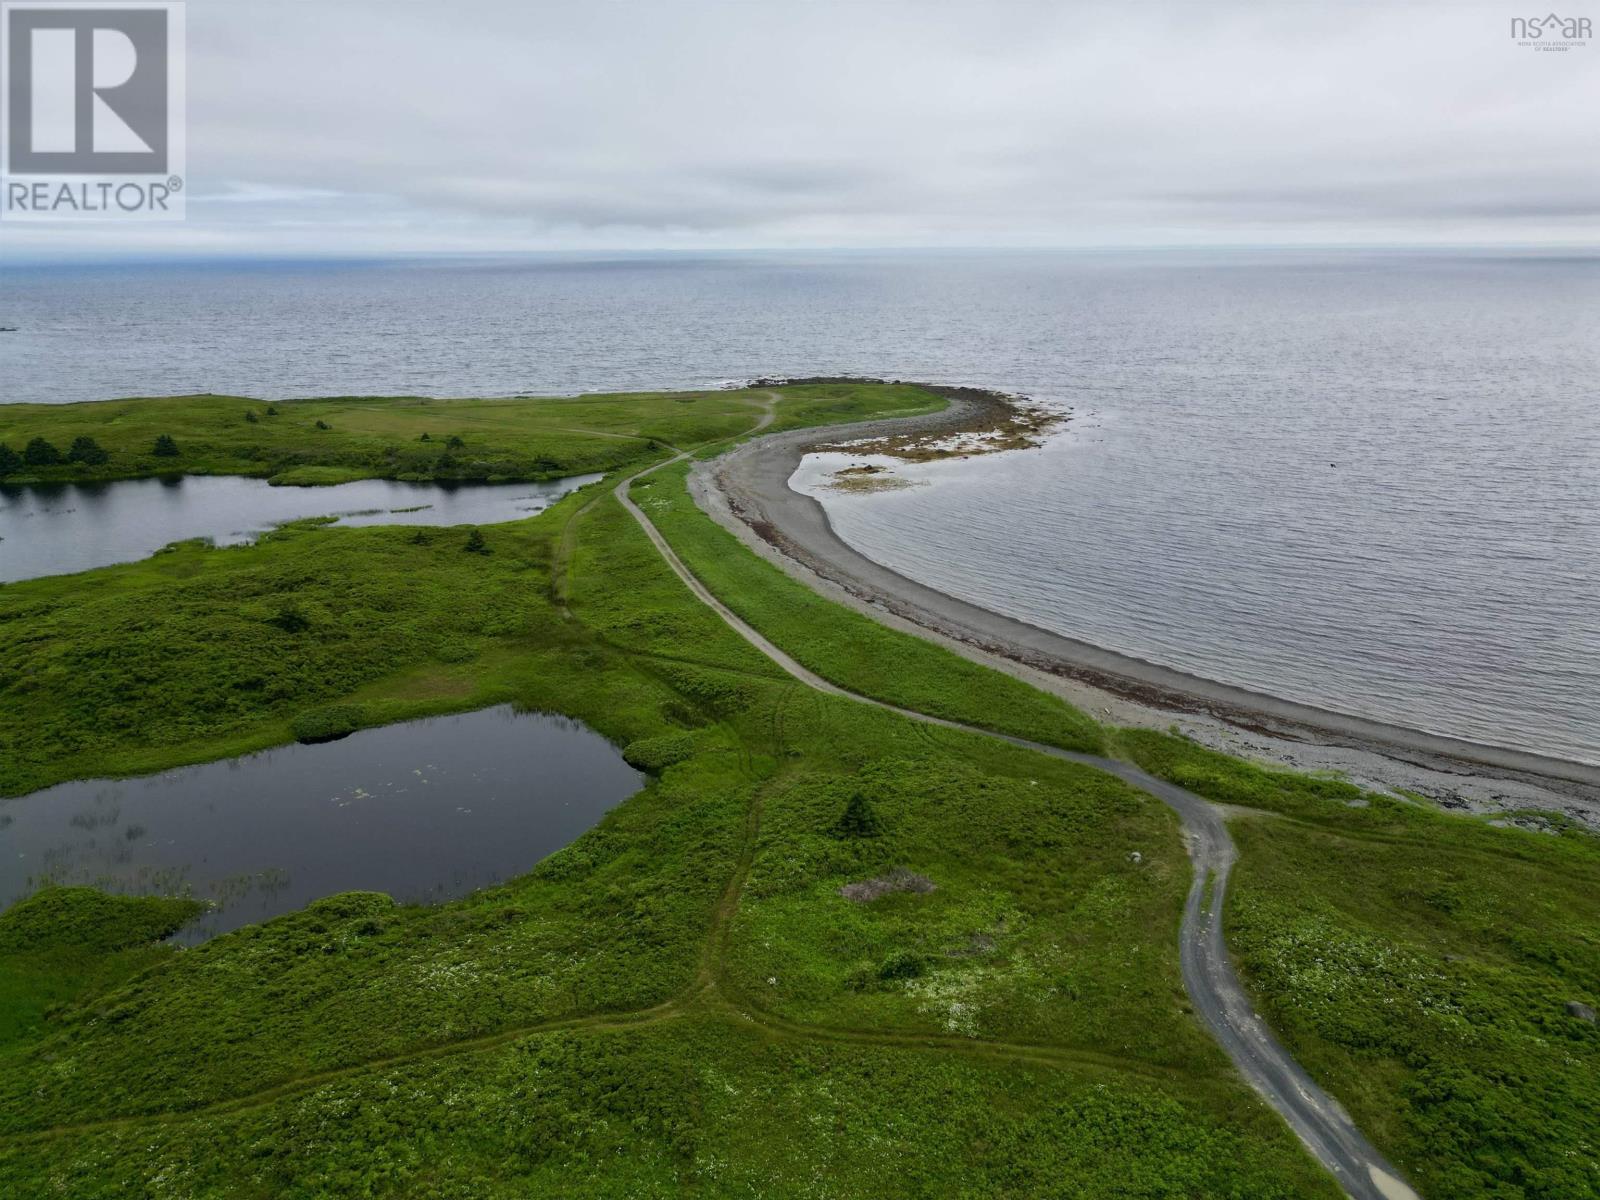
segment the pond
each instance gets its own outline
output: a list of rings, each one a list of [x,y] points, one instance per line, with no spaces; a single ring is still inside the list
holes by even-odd
[[[50,883],[87,884],[125,893],[190,893],[219,905],[174,938],[188,944],[302,907],[320,897],[346,890],[381,890],[402,901],[433,902],[453,898],[521,874],[586,831],[646,781],[608,741],[578,722],[557,716],[522,714],[504,705],[471,713],[414,721],[363,731],[336,742],[282,747],[252,755],[133,779],[71,782],[0,802],[0,909]]]
[[[169,543],[203,537],[220,546],[246,543],[282,522],[316,516],[337,516],[341,526],[489,524],[515,520],[543,511],[561,497],[603,476],[588,474],[540,483],[416,483],[385,480],[366,480],[326,487],[275,487],[260,479],[226,476],[187,476],[93,484],[62,484],[0,487],[0,583],[71,572],[146,558]]]

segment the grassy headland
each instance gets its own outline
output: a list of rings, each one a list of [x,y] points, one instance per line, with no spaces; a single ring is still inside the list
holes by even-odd
[[[1169,810],[1107,776],[971,734],[936,729],[800,687],[690,597],[607,490],[595,486],[528,520],[481,530],[490,554],[463,553],[467,531],[293,526],[248,548],[179,547],[141,563],[0,587],[0,795],[88,774],[144,771],[282,742],[320,716],[360,724],[508,701],[583,718],[652,771],[652,783],[571,846],[503,885],[433,908],[351,893],[182,952],[149,944],[180,909],[59,891],[0,915],[0,990],[22,1014],[0,1037],[0,1191],[22,1195],[432,1195],[1333,1196],[1335,1188],[1234,1073],[1186,1008],[1175,938],[1189,864]],[[1564,1015],[1561,1000],[1597,1000],[1596,848],[1585,837],[1508,831],[1211,755],[1176,739],[1104,730],[1056,699],[823,600],[742,548],[688,502],[678,470],[636,484],[633,496],[705,584],[785,651],[840,685],[904,706],[1064,746],[1115,748],[1195,791],[1260,813],[1232,822],[1243,856],[1230,896],[1230,937],[1266,1016],[1428,1196],[1600,1195],[1594,1171],[1595,1027]],[[781,389],[777,428],[937,407],[917,388],[817,383]],[[753,422],[752,397],[716,392],[704,407],[642,397],[634,434],[681,447],[733,436]],[[379,420],[389,401],[325,402]],[[632,399],[560,401],[627,413]],[[840,893],[862,883],[886,892],[873,900]]]
[[[6,791],[93,772],[146,770],[288,739],[297,719],[338,706],[369,722],[506,700],[581,717],[654,771],[652,784],[529,874],[448,905],[414,908],[352,893],[179,952],[143,942],[39,977],[100,896],[46,892],[16,938],[0,937],[0,974],[34,1011],[0,1049],[0,1180],[12,1194],[355,1195],[696,1192],[712,1195],[795,1194],[826,1173],[832,1195],[1097,1194],[1130,1179],[1149,1195],[1330,1195],[1326,1181],[1185,1012],[1173,941],[1186,868],[1173,817],[1159,804],[1094,772],[802,690],[688,595],[608,491],[587,488],[534,519],[482,530],[490,554],[463,553],[466,531],[294,526],[249,548],[180,547],[145,562],[0,588]],[[831,419],[938,403],[914,390],[820,385],[784,393],[785,419]],[[997,681],[992,720],[1080,739],[1094,730],[1070,709]],[[858,903],[839,888],[901,867],[934,889]],[[940,670],[968,668],[935,649],[902,673],[935,698]],[[888,682],[887,646],[864,634],[855,649]],[[863,830],[840,826],[852,802],[871,815]]]

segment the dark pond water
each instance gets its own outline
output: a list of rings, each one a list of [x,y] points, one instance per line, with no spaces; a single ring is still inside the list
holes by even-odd
[[[75,484],[0,488],[0,583],[142,559],[171,543],[198,537],[223,545],[246,543],[281,522],[315,516],[339,516],[337,524],[351,526],[383,524],[428,525],[489,524],[519,519],[542,511],[562,496],[602,477],[593,473],[544,483],[450,484],[366,480],[328,487],[273,487],[263,480],[237,477],[182,477],[83,485]]]
[[[191,892],[219,907],[177,935],[188,944],[301,907],[320,897],[346,890],[376,890],[408,902],[450,899],[520,874],[583,833],[645,782],[610,743],[582,724],[557,716],[519,714],[503,706],[363,731],[334,743],[289,747],[130,780],[67,783],[0,803],[0,906],[7,906],[47,883],[90,884],[125,893]]]

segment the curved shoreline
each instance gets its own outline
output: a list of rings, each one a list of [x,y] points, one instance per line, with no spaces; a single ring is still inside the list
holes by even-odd
[[[952,401],[938,414],[779,433],[749,440],[693,470],[690,487],[698,504],[715,519],[791,571],[796,567],[835,586],[829,591],[881,620],[887,614],[908,621],[968,654],[976,650],[987,663],[998,658],[1153,710],[1200,715],[1250,733],[1293,743],[1340,747],[1443,775],[1494,776],[1554,792],[1558,799],[1600,816],[1600,767],[1419,730],[1325,709],[1193,675],[1056,634],[930,588],[862,555],[837,536],[820,502],[792,490],[788,484],[806,453],[833,442],[889,435],[927,434],[972,427],[990,415],[1003,398],[971,389],[928,388]]]
[[[1244,1080],[1287,1125],[1351,1200],[1420,1200],[1417,1194],[1360,1130],[1337,1100],[1318,1085],[1256,1014],[1228,953],[1221,926],[1227,883],[1237,852],[1220,809],[1206,800],[1129,763],[1043,744],[908,709],[840,686],[805,667],[737,615],[695,576],[629,494],[631,482],[689,457],[690,451],[680,451],[675,457],[622,478],[612,492],[677,578],[727,625],[791,677],[819,693],[866,704],[924,724],[988,738],[1109,773],[1168,806],[1178,817],[1192,871],[1179,925],[1179,965],[1184,988],[1197,1015]],[[757,429],[773,419],[770,406]]]

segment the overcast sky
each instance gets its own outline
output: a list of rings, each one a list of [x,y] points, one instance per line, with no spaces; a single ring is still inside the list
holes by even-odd
[[[1600,43],[1557,55],[1517,46],[1509,23],[1528,3],[1254,3],[755,3],[324,0],[192,0],[188,7],[189,218],[184,224],[0,225],[0,258],[120,253],[323,254],[539,249],[1293,243],[1595,243],[1600,226]]]

